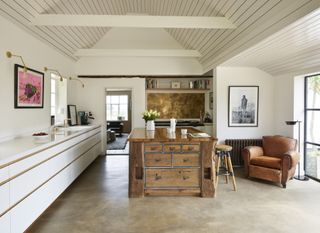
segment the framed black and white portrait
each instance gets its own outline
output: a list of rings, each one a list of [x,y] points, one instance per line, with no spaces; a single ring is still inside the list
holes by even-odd
[[[258,127],[258,121],[259,99],[259,86],[229,86],[228,109],[228,127]]]

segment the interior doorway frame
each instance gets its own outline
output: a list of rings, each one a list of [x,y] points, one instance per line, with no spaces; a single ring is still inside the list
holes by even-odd
[[[129,105],[130,111],[131,112],[127,114],[130,114],[131,124],[131,130],[132,130],[134,126],[133,121],[133,109],[134,107],[132,103],[133,103],[133,97],[134,99],[133,92],[133,88],[131,87],[107,87],[105,88],[104,101],[104,106],[105,110],[104,111],[105,129],[107,132],[107,105],[106,98],[108,94],[108,92],[130,92]],[[107,157],[107,139],[108,141],[107,135],[106,135],[105,154]],[[129,155],[127,154],[118,154],[121,155]],[[128,117],[129,119],[129,116]]]

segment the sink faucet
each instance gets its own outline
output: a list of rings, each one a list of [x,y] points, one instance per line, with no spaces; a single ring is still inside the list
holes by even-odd
[[[64,128],[66,128],[70,125],[68,125],[68,121],[72,119],[68,118],[64,120]]]
[[[57,126],[56,125],[52,125],[49,130],[51,134],[52,132],[52,134],[56,133],[57,129]]]

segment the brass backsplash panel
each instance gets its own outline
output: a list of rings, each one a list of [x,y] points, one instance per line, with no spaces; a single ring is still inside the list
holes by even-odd
[[[147,110],[151,109],[159,111],[161,115],[160,116],[161,119],[180,118],[200,118],[200,111],[204,113],[205,105],[205,93],[147,93]]]

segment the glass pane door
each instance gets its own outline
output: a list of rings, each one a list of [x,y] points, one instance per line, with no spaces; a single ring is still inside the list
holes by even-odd
[[[306,175],[311,177],[320,181],[320,119],[320,74],[316,75],[305,77],[305,146],[304,150],[305,154],[305,169]]]

